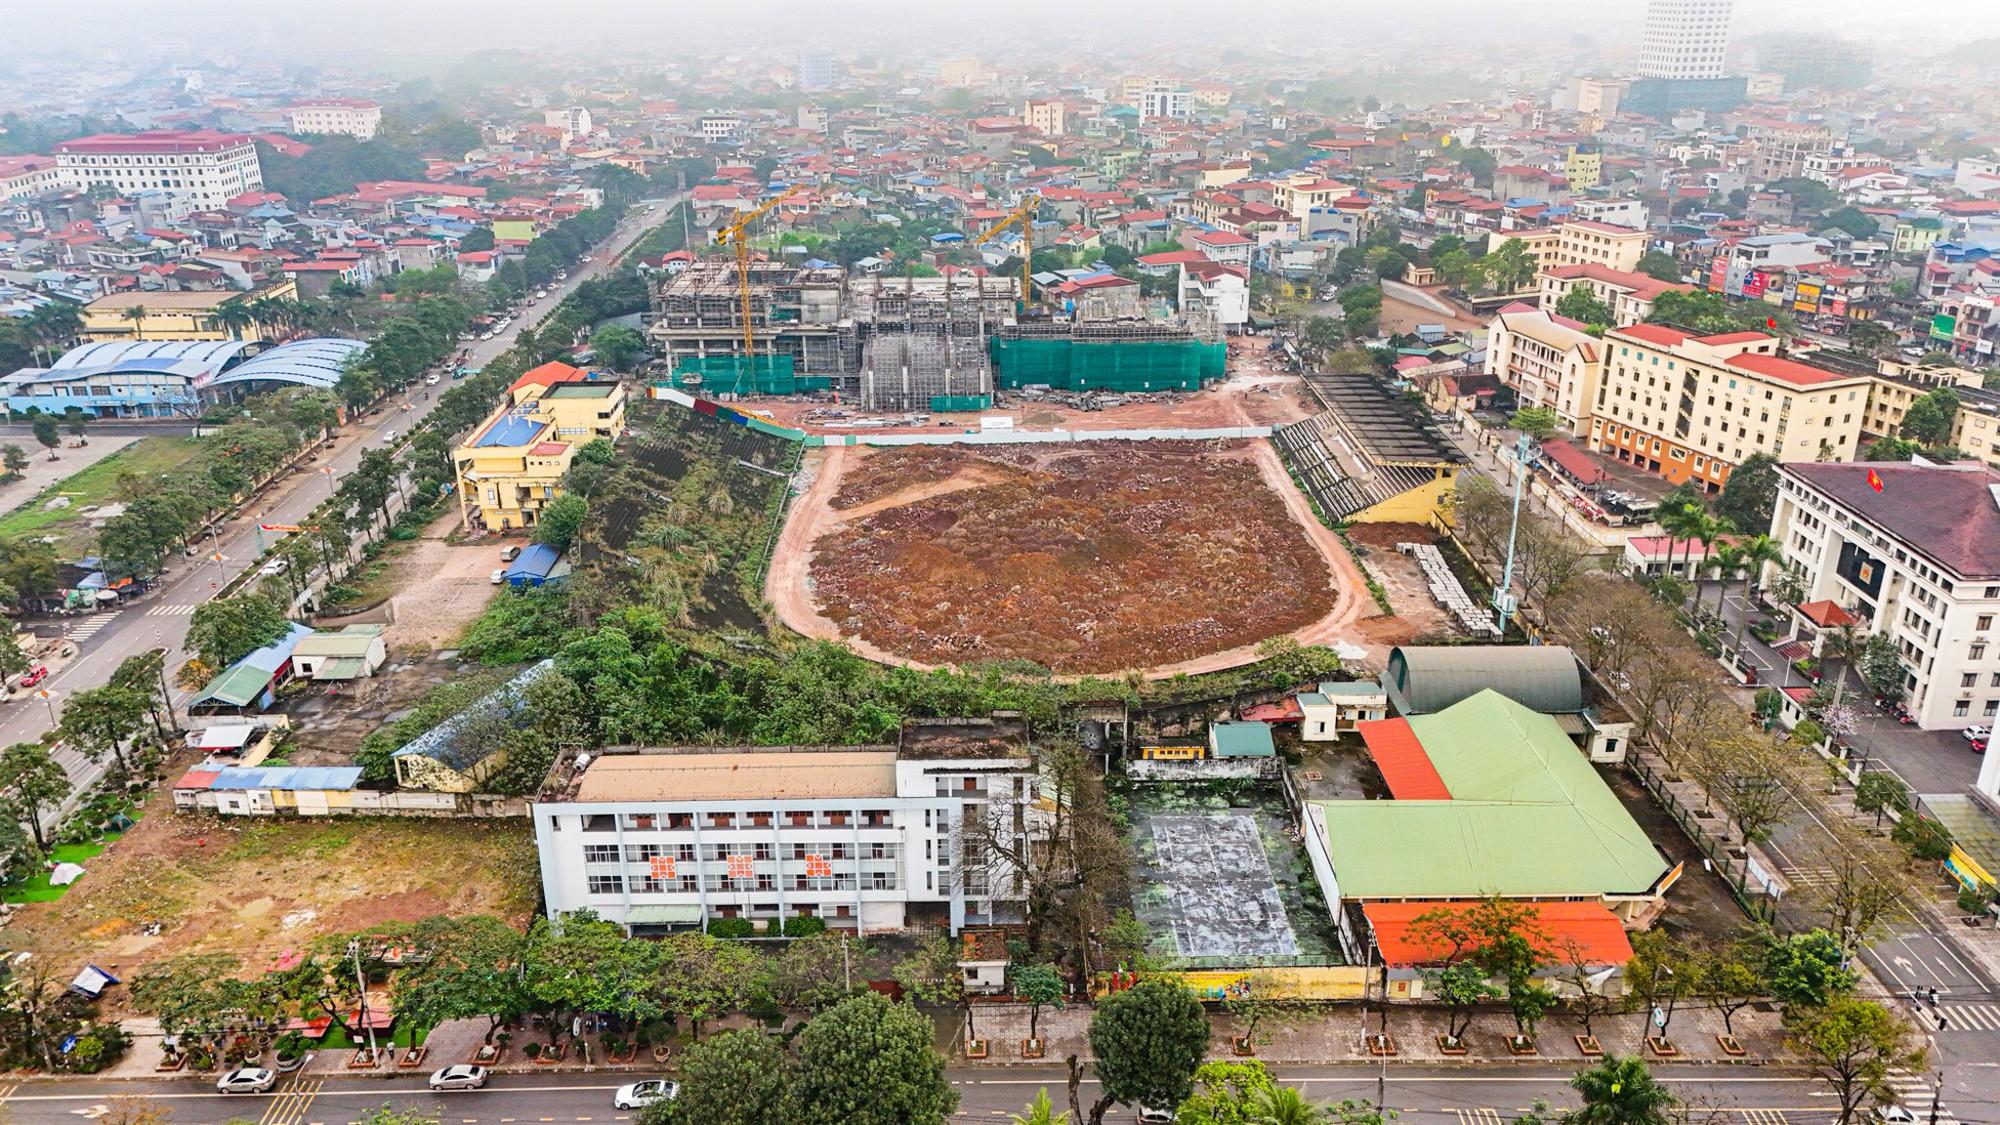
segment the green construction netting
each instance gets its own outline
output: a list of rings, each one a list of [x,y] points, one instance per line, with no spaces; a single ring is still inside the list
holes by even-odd
[[[1226,345],[1192,341],[1077,341],[1065,339],[1002,339],[995,336],[991,344],[997,386],[1009,389],[1040,384],[1066,390],[1157,391],[1171,389],[1192,390],[1226,375]]]
[[[935,413],[974,412],[988,409],[991,405],[991,397],[986,395],[933,395],[930,400],[930,410]]]
[[[729,356],[689,357],[676,362],[675,371],[677,379],[685,385],[699,385],[705,393],[730,393],[787,394],[828,389],[832,383],[829,377],[797,376],[792,356],[759,356],[748,358]]]

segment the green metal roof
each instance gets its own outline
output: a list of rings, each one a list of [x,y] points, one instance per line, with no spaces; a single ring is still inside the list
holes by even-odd
[[[240,663],[215,677],[189,702],[190,706],[216,701],[230,706],[244,707],[254,703],[271,681],[272,675],[268,670]]]
[[[1645,892],[1667,871],[1667,864],[1647,836],[1554,720],[1489,689],[1439,714],[1412,718],[1409,724],[1453,799],[1440,801],[1315,801],[1311,812],[1320,818],[1341,896],[1349,898],[1465,897],[1492,893],[1547,896]]]
[[[1276,753],[1269,726],[1263,722],[1219,721],[1211,725],[1214,749],[1218,758],[1272,757]]]

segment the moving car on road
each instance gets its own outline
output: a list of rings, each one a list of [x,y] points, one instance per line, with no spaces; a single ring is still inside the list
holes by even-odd
[[[679,1083],[664,1079],[649,1079],[619,1087],[614,1096],[614,1108],[626,1110],[641,1109],[656,1102],[675,1100],[679,1091]]]
[[[289,569],[289,561],[284,558],[274,558],[269,561],[259,570],[259,574],[266,577],[282,575]]]
[[[216,1091],[223,1094],[240,1093],[262,1093],[271,1090],[278,1078],[274,1071],[260,1067],[240,1067],[224,1074],[216,1081]]]
[[[47,665],[36,665],[22,675],[19,682],[20,687],[25,688],[33,687],[41,682],[50,674]]]
[[[489,1075],[485,1067],[469,1064],[457,1064],[437,1070],[428,1079],[428,1087],[434,1091],[477,1089],[486,1085]]]

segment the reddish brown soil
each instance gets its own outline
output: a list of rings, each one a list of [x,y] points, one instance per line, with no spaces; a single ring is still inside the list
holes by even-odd
[[[872,451],[849,479],[860,482],[849,500],[878,496],[892,485],[922,497],[855,511],[813,546],[810,570],[820,615],[870,646],[918,663],[950,665],[1023,658],[1065,673],[1111,672],[1179,663],[1303,628],[1330,614],[1337,590],[1326,559],[1269,487],[1248,444],[1122,443],[1114,446],[1016,447],[980,452],[892,448]],[[986,481],[943,489],[938,474],[947,463]]]

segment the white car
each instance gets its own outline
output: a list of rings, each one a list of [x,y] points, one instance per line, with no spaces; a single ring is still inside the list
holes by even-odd
[[[1963,729],[1961,733],[1963,738],[1969,742],[1974,741],[1988,741],[1992,730],[1986,725],[1975,725]]]
[[[457,1064],[437,1070],[428,1079],[428,1087],[434,1091],[477,1089],[485,1086],[490,1075],[484,1067],[468,1064]]]
[[[490,577],[491,584],[503,584],[505,580],[506,568],[502,568],[493,570]]]
[[[425,379],[425,385],[430,386],[437,385],[441,380],[441,376],[437,374],[432,374]]]
[[[259,1067],[240,1067],[224,1074],[216,1081],[216,1091],[221,1094],[242,1093],[262,1093],[271,1090],[277,1081],[277,1074],[271,1070]]]
[[[1913,1112],[1900,1104],[1878,1104],[1873,1111],[1873,1119],[1886,1125],[1915,1125],[1918,1119]]]
[[[259,574],[266,577],[282,575],[289,569],[289,561],[284,558],[274,558],[260,568]]]
[[[1175,1119],[1175,1112],[1171,1110],[1158,1109],[1142,1105],[1138,1106],[1137,1120],[1143,1125],[1172,1125]]]
[[[674,1100],[678,1097],[679,1084],[671,1080],[659,1079],[649,1079],[619,1087],[614,1096],[614,1108],[625,1110],[641,1109],[657,1102]]]
[[[481,334],[478,338],[482,341],[489,341],[493,339],[495,334],[493,331],[489,330]]]

